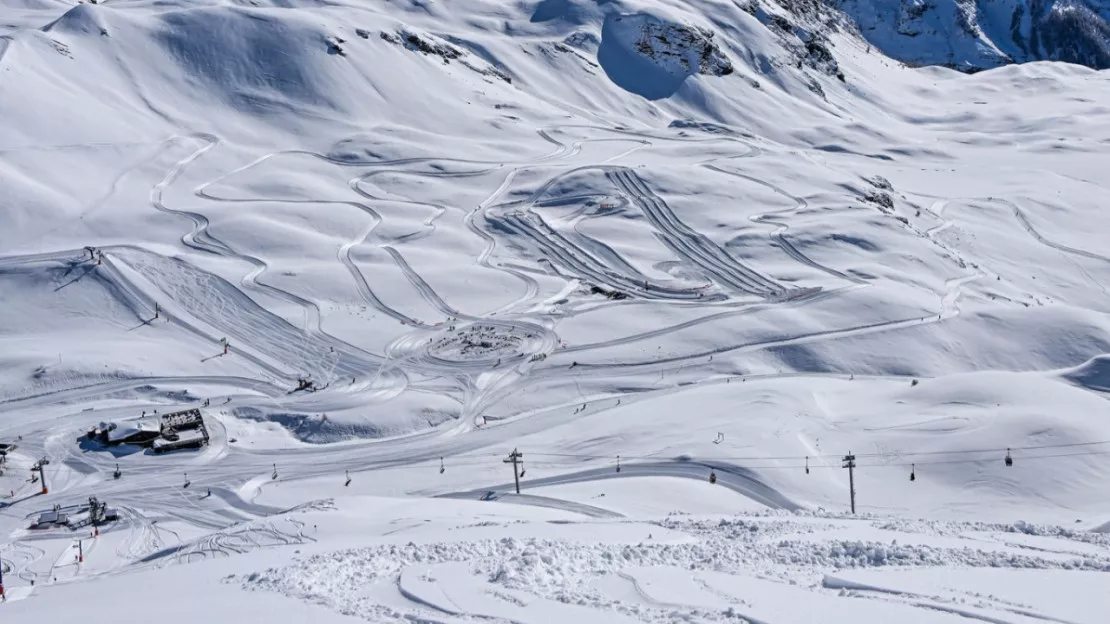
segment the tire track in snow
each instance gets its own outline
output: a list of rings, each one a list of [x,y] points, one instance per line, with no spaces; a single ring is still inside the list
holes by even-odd
[[[205,144],[187,156],[175,163],[163,178],[153,186],[149,195],[151,204],[158,210],[167,214],[188,217],[193,223],[193,229],[182,237],[182,242],[188,247],[201,251],[218,255],[232,255],[233,253],[228,247],[208,232],[209,220],[202,214],[179,209],[172,209],[166,206],[163,199],[166,188],[180,177],[186,167],[217,145],[219,141],[217,137],[205,133],[191,136],[200,140]]]
[[[644,182],[634,171],[622,168],[607,172],[608,179],[617,185],[637,205],[660,234],[663,241],[673,251],[713,277],[720,284],[741,292],[767,297],[775,296],[785,291],[783,287],[743,265],[717,245],[679,220],[666,202],[650,191]]]
[[[179,259],[171,259],[136,248],[120,248],[114,254],[132,270],[153,284],[177,307],[209,326],[219,328],[235,341],[263,353],[268,357],[300,372],[328,378],[337,372],[339,377],[350,377],[364,374],[381,363],[379,358],[323,333],[315,335],[304,332],[260,306],[229,282]],[[165,307],[172,316],[180,316],[172,307]]]
[[[638,477],[677,477],[702,481],[707,479],[711,470],[717,474],[716,484],[751,499],[772,509],[798,510],[801,506],[759,479],[757,473],[742,466],[724,462],[716,462],[709,460],[685,461],[680,459],[667,461],[662,459],[658,461],[642,461],[622,464],[620,473],[615,472],[611,466],[590,469],[520,482],[522,490],[558,485]],[[481,497],[490,492],[507,492],[515,486],[512,482],[445,495],[440,497],[459,498]],[[566,503],[564,509],[575,512],[576,503]],[[505,497],[506,502],[514,502],[512,498]]]
[[[844,288],[820,290],[807,297],[795,299],[784,302],[769,302],[747,303],[740,309],[723,311],[658,329],[599,342],[574,345],[558,350],[560,354],[587,351],[625,345],[637,342],[661,337],[706,323],[736,316],[741,316],[769,309],[781,309],[785,307],[812,303],[857,289],[859,285]],[[691,360],[703,356],[690,356]]]
[[[748,219],[757,223],[775,225],[777,229],[768,235],[772,242],[796,261],[833,276],[857,284],[865,284],[866,280],[846,274],[840,271],[814,261],[794,246],[784,235],[790,226],[785,222],[776,220],[774,216],[795,213],[808,207],[808,202],[803,198],[791,195],[781,188],[749,175],[725,169],[713,164],[704,164],[705,168],[721,173],[741,178],[765,187],[773,192],[794,202],[795,207],[752,216]]]
[[[1027,215],[1014,203],[1003,199],[994,198],[993,201],[1008,206],[1013,212],[1015,216],[1023,228],[1034,238],[1039,242],[1051,248],[1067,253],[1099,261],[1110,263],[1110,257],[1102,255],[1054,242],[1042,236],[1032,225],[1028,219]]]
[[[638,272],[628,275],[612,271],[610,266],[569,240],[533,211],[533,207],[541,202],[547,191],[565,177],[586,171],[593,170],[606,172],[621,168],[609,165],[590,165],[571,169],[550,178],[534,191],[517,209],[516,204],[502,204],[497,212],[484,217],[525,237],[535,243],[549,260],[555,260],[576,275],[643,299],[688,300],[698,300],[698,292],[693,289],[674,288],[656,283],[646,288],[643,284],[651,282],[646,276]],[[632,266],[626,261],[621,261],[622,266]]]
[[[811,343],[834,339],[871,334],[929,324],[937,322],[943,315],[919,317],[888,321],[883,321],[840,329],[824,330],[789,336],[715,348],[682,355],[654,359],[645,361],[617,362],[609,364],[593,364],[586,362],[579,362],[576,367],[590,371],[623,372],[633,374],[663,370],[671,365],[684,363],[693,360],[704,359],[711,355],[752,352],[777,347]],[[553,376],[565,371],[566,365],[559,365],[558,369],[550,366],[537,370],[538,375]]]
[[[502,272],[513,277],[523,283],[526,291],[515,300],[490,313],[489,317],[524,306],[533,301],[539,292],[539,284],[535,279],[516,269],[504,266],[493,266],[489,260],[496,248],[496,239],[474,223],[475,216],[482,216],[491,204],[508,189],[516,175],[525,168],[516,168],[508,173],[500,185],[472,211],[468,212],[464,220],[466,227],[473,233],[486,242],[486,246],[477,259],[478,265],[488,269]]]

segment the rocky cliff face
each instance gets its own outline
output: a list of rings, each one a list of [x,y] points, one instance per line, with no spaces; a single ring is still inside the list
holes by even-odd
[[[612,21],[613,32],[630,47],[661,69],[671,74],[682,76],[697,74],[720,76],[733,73],[732,63],[714,42],[714,32],[691,25],[666,22],[647,15],[617,15]]]

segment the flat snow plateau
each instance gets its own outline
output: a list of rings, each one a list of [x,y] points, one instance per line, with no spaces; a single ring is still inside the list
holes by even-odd
[[[444,0],[228,2],[223,0],[0,0],[0,444],[16,444],[0,467],[0,622],[302,622],[524,623],[719,622],[1106,623],[1110,602],[1110,214],[1105,207],[1110,156],[1110,73],[1057,62],[1010,65],[975,74],[900,65],[845,30],[822,27],[833,8],[798,13],[778,4],[690,0]],[[210,438],[206,448],[158,454],[128,445],[104,449],[84,435],[93,426],[199,407]],[[92,495],[119,513],[93,537],[86,507]],[[71,526],[29,528],[55,505]],[[523,453],[518,494],[507,455]],[[30,470],[42,458],[48,494]],[[849,514],[849,452],[857,513]]]

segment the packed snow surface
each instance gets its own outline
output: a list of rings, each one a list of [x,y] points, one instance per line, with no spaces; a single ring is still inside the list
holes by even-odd
[[[393,0],[373,3],[0,0],[0,567],[6,598],[0,621],[227,622],[745,622],[1104,623],[1110,606],[1110,259],[1105,174],[1110,166],[1110,73],[1041,58],[1103,66],[1105,2],[843,2],[827,4],[693,0]],[[207,445],[161,453],[136,445],[104,445],[85,433],[105,421],[134,433],[168,413],[199,408]],[[119,516],[94,528],[94,496]]]

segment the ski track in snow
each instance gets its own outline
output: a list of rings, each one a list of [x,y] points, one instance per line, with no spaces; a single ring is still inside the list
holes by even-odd
[[[41,133],[13,97],[0,100],[15,119],[0,150],[0,179],[16,190],[5,226],[24,227],[0,266],[13,332],[3,325],[0,443],[16,439],[0,501],[0,559],[16,605],[31,597],[41,609],[68,584],[157,577],[202,561],[232,588],[290,596],[318,610],[303,619],[337,613],[371,622],[533,624],[869,622],[1098,624],[1046,598],[1110,572],[1108,529],[838,514],[854,477],[864,510],[922,509],[951,515],[1045,509],[1095,527],[1100,460],[1062,451],[1059,474],[1031,449],[1083,447],[1102,432],[1094,396],[1053,381],[1068,359],[1101,348],[1099,311],[1061,304],[1038,318],[995,316],[972,282],[1002,277],[960,227],[971,202],[1012,212],[1016,235],[989,241],[1057,254],[1105,296],[1099,265],[1110,259],[1066,223],[1039,231],[1048,214],[1083,214],[1063,199],[1041,214],[1035,192],[1008,179],[1036,153],[1080,183],[1107,142],[1093,124],[1080,143],[1074,126],[1103,114],[1100,105],[1080,106],[1076,83],[1101,98],[1098,73],[1039,64],[952,78],[947,71],[891,69],[886,58],[798,7],[764,6],[755,16],[727,2],[685,21],[686,2],[618,4],[552,1],[448,11],[418,2],[376,6],[149,8],[81,4],[28,29],[41,6],[16,9],[0,38],[0,62],[15,93],[42,88],[44,115],[79,110],[40,144],[12,148]],[[194,453],[99,448],[84,435],[92,425],[201,405],[210,443]],[[637,92],[626,71],[658,84],[672,80],[674,35],[736,61],[727,77],[691,71],[663,98]],[[78,519],[94,494],[120,513],[94,540],[86,527],[27,529],[51,504]],[[82,187],[61,150],[111,148],[96,184]],[[926,208],[907,203],[880,175],[939,189]],[[986,445],[1015,448],[1017,466],[1003,466],[1001,453],[968,451],[958,468],[944,469],[943,453]],[[994,196],[974,179],[992,157],[1008,190]],[[1010,89],[1030,100],[1028,119],[994,103],[976,113]],[[49,458],[49,495],[25,473],[38,458]],[[839,467],[843,446],[861,452],[861,473],[849,478]],[[233,34],[245,61],[223,64],[221,41]],[[743,195],[749,184],[786,201],[769,208]],[[847,79],[815,66],[822,50],[845,65]],[[117,68],[107,81],[84,71],[91,58]],[[87,102],[67,101],[96,82],[112,89]],[[1003,351],[1029,333],[1029,359]],[[153,71],[140,41],[157,40],[148,58],[173,60]],[[608,53],[644,55],[630,71]],[[973,362],[950,377],[928,376],[964,360]],[[211,33],[197,48],[175,35]],[[393,72],[424,91],[411,99]],[[348,10],[373,24],[336,21]],[[173,90],[180,71],[192,96]],[[521,472],[506,453],[523,450]],[[84,238],[103,255],[88,258]]]

